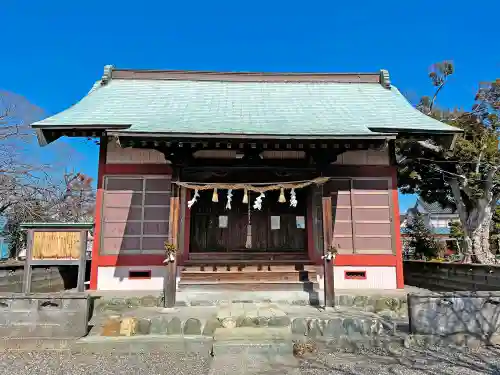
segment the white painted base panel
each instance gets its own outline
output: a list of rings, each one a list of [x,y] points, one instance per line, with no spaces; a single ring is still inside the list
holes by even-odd
[[[98,267],[97,290],[106,291],[110,291],[115,290],[120,291],[163,290],[166,267],[160,266],[133,266],[129,267]],[[334,269],[334,281],[335,289],[373,289],[388,290],[397,289],[396,282],[396,267],[365,267],[343,266],[336,266]],[[366,271],[366,279],[361,280],[349,279],[345,279],[344,275],[345,271]],[[147,279],[129,279],[129,271],[146,271],[151,270],[151,278]],[[317,280],[321,290],[324,290],[324,279],[321,273],[321,267],[318,268]],[[177,277],[177,287],[181,278]]]
[[[388,290],[397,289],[396,271],[396,267],[376,267],[338,266],[334,266],[334,285],[335,289],[373,289]],[[366,279],[361,280],[351,279],[345,279],[345,271],[366,271]],[[324,288],[324,276],[319,272],[316,277],[322,291]]]
[[[118,267],[98,267],[97,289],[102,291],[111,290],[123,291],[124,290],[131,291],[129,290],[139,291],[143,290],[152,291],[156,290],[161,291],[163,290],[164,282],[164,278],[166,274],[166,267],[162,266],[135,266],[127,267],[122,266]],[[129,271],[151,271],[151,278],[145,279],[129,279]],[[177,278],[177,286],[179,283],[179,278]]]

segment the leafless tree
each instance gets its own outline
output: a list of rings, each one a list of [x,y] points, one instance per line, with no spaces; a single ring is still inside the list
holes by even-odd
[[[9,234],[16,238],[10,238],[15,243],[20,237],[17,229],[20,222],[48,221],[68,222],[73,221],[87,221],[92,219],[94,206],[95,196],[92,184],[92,179],[78,172],[58,172],[58,165],[50,162],[50,156],[57,160],[67,163],[69,150],[65,150],[63,144],[53,146],[49,149],[41,150],[37,143],[35,133],[29,124],[44,116],[44,111],[21,96],[5,91],[0,91],[0,216],[7,216]],[[47,160],[46,164],[40,160]]]

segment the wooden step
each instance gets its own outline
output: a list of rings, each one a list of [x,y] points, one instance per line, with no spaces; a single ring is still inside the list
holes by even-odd
[[[245,282],[254,281],[258,282],[261,281],[265,282],[270,281],[276,282],[277,281],[292,281],[296,282],[303,281],[316,281],[316,274],[308,271],[272,271],[274,272],[267,271],[245,272],[214,272],[192,271],[183,271],[181,274],[181,281],[197,281],[226,282]]]
[[[276,264],[265,265],[267,264],[254,265],[227,265],[223,264],[219,265],[209,264],[211,265],[196,265],[189,264],[182,266],[182,272],[266,272],[270,271],[289,272],[304,271],[315,272],[319,268],[315,265],[297,264],[284,265]]]
[[[311,260],[304,260],[282,259],[277,260],[253,259],[246,260],[230,259],[214,259],[207,260],[199,259],[201,260],[189,259],[184,262],[185,265],[242,265],[242,266],[255,264],[266,265],[280,264],[284,265],[295,264],[311,264]]]
[[[188,281],[184,281],[181,279],[179,286],[179,291],[186,291],[192,289],[212,291],[237,290],[242,291],[315,291],[319,292],[319,286],[317,283],[307,282],[264,282],[260,281],[250,282],[210,282]]]
[[[226,252],[206,252],[200,253],[192,252],[188,255],[190,260],[210,260],[217,259],[240,260],[248,261],[249,260],[309,260],[307,252],[293,252],[289,251],[279,252],[260,252],[238,251],[230,251]]]

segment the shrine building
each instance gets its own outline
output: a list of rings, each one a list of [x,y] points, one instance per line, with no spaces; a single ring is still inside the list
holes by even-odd
[[[168,290],[169,302],[179,291],[200,290],[261,291],[343,289],[403,289],[402,245],[400,236],[395,144],[399,137],[429,138],[446,147],[452,147],[458,130],[426,116],[412,106],[391,82],[387,70],[371,73],[236,73],[184,71],[131,70],[106,66],[102,77],[82,100],[60,113],[33,124],[41,146],[63,137],[91,137],[100,139],[97,196],[90,290]],[[324,263],[323,254],[334,255]]]

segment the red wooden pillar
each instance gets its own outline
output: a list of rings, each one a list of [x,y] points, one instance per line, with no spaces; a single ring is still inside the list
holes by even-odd
[[[100,137],[99,154],[97,188],[95,209],[93,241],[91,265],[90,278],[90,290],[96,290],[97,288],[99,259],[100,255],[101,234],[102,218],[101,220],[103,206],[104,192],[104,175],[106,163],[108,137]]]

